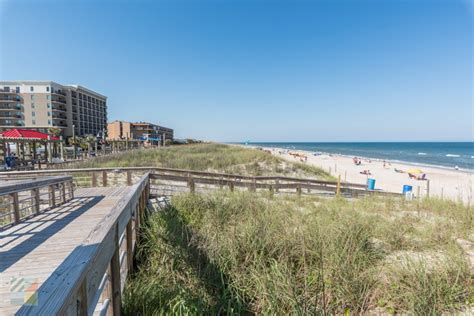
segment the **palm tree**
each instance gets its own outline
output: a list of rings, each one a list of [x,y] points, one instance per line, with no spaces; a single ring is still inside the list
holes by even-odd
[[[51,128],[48,128],[48,134],[54,136],[58,137],[59,136],[61,135],[62,131],[60,128],[53,127],[49,127]]]
[[[97,140],[97,138],[95,136],[91,135],[86,135],[84,141],[87,145],[88,154],[90,157],[91,152],[92,144],[96,142]]]
[[[82,138],[77,136],[73,136],[75,137],[71,137],[68,139],[68,143],[73,146],[74,146],[74,158],[77,158],[77,154],[76,149],[78,147],[82,147],[83,142],[84,142]]]

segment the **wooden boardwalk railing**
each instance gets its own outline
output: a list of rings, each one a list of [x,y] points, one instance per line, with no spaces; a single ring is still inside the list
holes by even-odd
[[[73,180],[72,176],[57,176],[34,180],[24,181],[13,180],[0,182],[0,228],[17,224],[23,219],[32,216],[37,215],[46,210],[63,204],[70,200],[74,197],[74,193]]]
[[[231,190],[238,188],[244,188],[255,191],[260,190],[267,190],[274,193],[319,194],[340,194],[353,197],[370,194],[400,196],[400,194],[381,191],[368,191],[366,184],[341,182],[278,176],[249,176],[188,170],[153,167],[122,167],[118,168],[94,168],[24,171],[0,173],[0,179],[16,178],[31,178],[48,175],[61,175],[65,174],[72,175],[77,186],[82,187],[104,187],[114,185],[130,185],[146,172],[151,172],[152,195],[158,192],[167,195],[165,191],[172,195],[174,191],[181,192],[185,186],[191,191],[203,189],[227,188]]]
[[[143,220],[150,189],[149,174],[145,173],[131,188],[96,226],[89,235],[70,256],[70,260],[65,261],[56,273],[55,281],[46,283],[40,288],[39,297],[39,304],[25,305],[16,313],[19,315],[90,315],[94,314],[107,315],[120,315],[121,303],[121,297],[127,275],[133,270],[133,255],[139,233],[140,226]]]

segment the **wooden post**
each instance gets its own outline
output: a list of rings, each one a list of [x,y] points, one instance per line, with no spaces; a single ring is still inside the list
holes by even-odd
[[[60,157],[63,162],[64,160],[64,147],[63,136],[60,136]]]
[[[51,144],[50,136],[48,134],[48,139],[46,145],[47,143],[47,150],[48,160],[46,160],[50,163],[52,163],[52,159]]]
[[[34,204],[34,209],[36,214],[39,214],[40,212],[40,195],[39,188],[36,188],[32,190],[32,200]]]
[[[256,179],[254,178],[253,177],[251,189],[252,192],[256,192]]]
[[[445,198],[444,197],[444,189],[442,186],[441,191],[441,199]]]
[[[229,188],[231,192],[234,192],[234,184],[231,180],[229,183]]]
[[[339,196],[340,196],[341,182],[341,177],[339,174],[338,178],[336,190],[336,195]]]
[[[21,141],[19,149],[17,146],[17,150],[19,150],[19,153],[18,158],[22,161],[26,160],[25,159],[25,154],[24,141]],[[17,144],[18,146],[18,143]]]
[[[132,185],[132,177],[131,170],[127,170],[126,172],[127,180],[127,185],[130,186]]]
[[[195,191],[195,186],[194,179],[190,176],[189,175],[188,182],[188,186],[190,190],[190,193],[194,193]]]
[[[88,310],[87,293],[88,293],[87,288],[87,281],[85,278],[80,286],[78,293],[77,310],[77,315],[87,315]]]
[[[103,187],[107,187],[107,173],[104,169],[104,171],[102,171],[102,183]]]
[[[127,224],[126,229],[126,237],[127,257],[127,261],[128,273],[131,273],[133,270],[133,235],[132,237],[133,232],[133,228],[132,226],[133,224],[132,217]]]
[[[139,203],[138,203],[135,208],[135,229],[136,241],[138,240],[139,236],[139,231],[141,222],[140,221]]]
[[[426,197],[429,198],[430,196],[430,180],[428,180],[430,179],[426,180]]]
[[[301,186],[302,185],[298,184],[296,190],[298,197],[301,197],[302,191]]]
[[[50,207],[55,207],[56,205],[55,190],[54,186],[56,185],[50,185],[49,187],[50,199],[49,203]]]
[[[69,185],[69,198],[72,200],[74,197],[74,184],[72,180],[68,183]]]
[[[37,142],[33,142],[32,145],[32,151],[33,159],[36,160],[37,158],[36,143]]]
[[[91,173],[92,187],[97,187],[97,176],[96,172],[93,172]]]
[[[121,279],[120,266],[120,250],[118,242],[119,237],[118,236],[118,229],[116,226],[115,236],[115,240],[114,244],[115,250],[112,258],[110,263],[111,269],[111,274],[112,306],[113,316],[120,316],[121,310],[121,282],[120,277]]]
[[[279,192],[279,179],[276,179],[275,182],[275,192]]]
[[[60,185],[61,191],[61,200],[63,204],[66,203],[66,185],[65,183],[61,183]]]
[[[11,194],[12,200],[13,211],[14,219],[14,223],[17,224],[20,222],[20,216],[19,203],[18,192],[16,192]]]

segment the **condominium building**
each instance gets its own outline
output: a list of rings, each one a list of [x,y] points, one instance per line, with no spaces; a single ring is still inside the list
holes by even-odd
[[[159,138],[161,145],[167,140],[173,140],[174,134],[173,129],[146,122],[137,122],[133,123],[122,121],[115,121],[108,124],[108,139],[114,140],[121,139],[148,139],[156,142]]]
[[[95,135],[105,132],[107,125],[107,97],[96,92],[79,85],[63,85],[50,81],[0,81],[0,131],[17,127],[46,131],[52,127],[61,129],[63,136],[68,137],[73,136],[73,129],[76,136]]]

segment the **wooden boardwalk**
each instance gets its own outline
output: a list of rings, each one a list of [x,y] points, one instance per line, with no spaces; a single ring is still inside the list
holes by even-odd
[[[117,204],[121,198],[129,193],[131,186],[109,187],[77,189],[73,200],[63,205],[26,220],[5,230],[0,232],[0,315],[13,315],[19,310],[31,294],[31,304],[36,304],[36,300],[41,301],[41,297],[35,297],[34,293],[46,282],[50,282],[65,271],[58,271],[65,268],[63,264],[66,260],[71,260],[71,256],[96,227]],[[87,254],[91,252],[80,252],[83,257],[74,257],[74,260],[81,261],[90,260]]]

